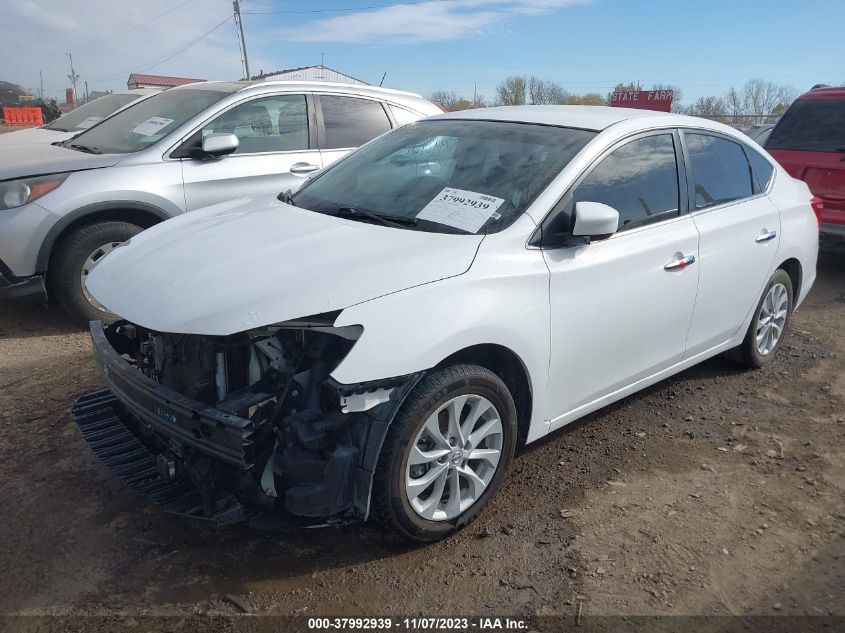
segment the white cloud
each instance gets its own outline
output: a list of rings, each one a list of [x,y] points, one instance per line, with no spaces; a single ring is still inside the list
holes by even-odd
[[[7,3],[0,25],[0,78],[34,90],[39,88],[39,71],[43,71],[45,95],[63,100],[65,87],[69,86],[67,50],[73,54],[74,66],[81,77],[78,87],[82,93],[87,79],[89,90],[124,89],[130,72],[222,79],[239,78],[242,73],[234,25],[231,21],[189,49],[170,60],[145,71],[141,69],[160,60],[210,29],[232,13],[231,0],[194,0],[155,20],[151,19],[181,4],[178,0],[145,0],[141,2],[127,2],[123,0],[25,0],[18,3]]]
[[[499,28],[516,15],[542,15],[569,6],[588,3],[592,0],[443,0],[419,4],[399,5],[316,20],[292,29],[285,29],[282,35],[285,39],[304,42],[323,42],[389,44],[413,44],[424,42],[452,40],[472,37],[494,28]]]

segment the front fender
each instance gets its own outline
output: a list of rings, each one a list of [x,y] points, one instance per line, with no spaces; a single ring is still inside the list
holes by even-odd
[[[539,251],[525,249],[515,257],[490,261],[480,254],[470,271],[463,275],[398,292],[345,309],[335,322],[336,326],[363,325],[363,334],[331,376],[340,383],[351,384],[416,373],[430,369],[457,352],[476,345],[493,344],[508,348],[520,359],[526,369],[535,404],[544,403],[550,350],[550,311],[548,297],[548,272]],[[547,432],[542,406],[534,406],[528,440],[533,440]]]

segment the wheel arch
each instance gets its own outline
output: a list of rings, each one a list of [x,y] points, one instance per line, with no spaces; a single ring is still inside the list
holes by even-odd
[[[42,273],[48,270],[49,262],[57,244],[66,236],[75,230],[83,226],[102,221],[123,221],[133,223],[145,229],[172,217],[159,207],[145,203],[134,201],[116,201],[99,203],[85,206],[63,216],[50,230],[41,245],[36,262],[36,271]]]
[[[518,445],[524,445],[527,438],[530,426],[533,408],[533,397],[529,372],[525,364],[519,356],[509,348],[498,344],[484,343],[470,346],[453,353],[438,363],[435,368],[464,363],[475,364],[484,367],[499,376],[508,388],[513,398],[517,413],[518,437]]]
[[[800,262],[797,258],[790,258],[783,261],[777,268],[785,271],[790,278],[792,284],[794,303],[797,303],[800,294],[803,277],[803,271]]]

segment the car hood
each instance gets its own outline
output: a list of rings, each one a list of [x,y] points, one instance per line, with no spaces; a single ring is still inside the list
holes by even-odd
[[[74,136],[77,132],[66,132],[41,128],[28,128],[9,132],[4,134],[0,134],[0,146],[27,144],[37,143],[38,144],[48,144],[65,140]]]
[[[156,331],[213,335],[227,335],[279,322],[342,309],[380,296],[464,273],[469,269],[483,236],[440,234],[381,226],[320,214],[284,204],[271,195],[231,201],[171,219],[133,237],[129,243],[113,250],[88,276],[86,287],[102,305],[129,321]]]
[[[48,144],[32,143],[0,146],[0,181],[48,174],[93,169],[112,166],[118,163],[123,156],[119,154],[108,154],[96,155]]]

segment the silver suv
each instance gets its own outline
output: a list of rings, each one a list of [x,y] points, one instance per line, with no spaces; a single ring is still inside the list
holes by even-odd
[[[336,161],[351,150],[386,131],[441,111],[437,106],[415,94],[367,86],[310,82],[204,82],[167,90],[117,114],[60,145],[19,145],[0,148],[0,301],[46,301],[47,291],[72,316],[83,320],[106,319],[110,316],[86,291],[84,279],[103,256],[120,243],[152,225],[188,211],[234,198],[297,189],[310,174]]]

